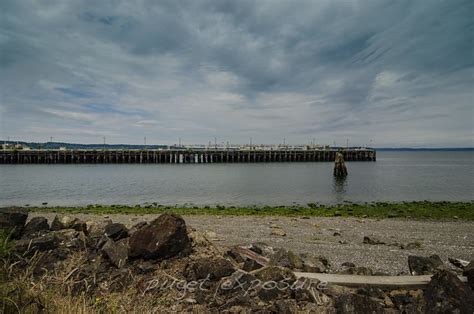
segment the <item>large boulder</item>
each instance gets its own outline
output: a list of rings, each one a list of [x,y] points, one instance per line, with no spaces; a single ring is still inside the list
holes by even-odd
[[[444,268],[444,264],[438,255],[433,255],[428,257],[418,256],[408,256],[408,262],[409,268],[411,275],[425,275],[434,274],[436,271]]]
[[[468,285],[464,283],[453,273],[449,271],[443,270],[436,273],[432,278],[425,291],[424,296],[426,304],[425,313],[474,313],[474,292]]]
[[[24,209],[15,207],[9,207],[5,208],[0,208],[0,231],[2,231],[11,234],[11,237],[15,239],[20,237],[23,231],[24,226],[28,216],[28,211]]]
[[[68,216],[62,215],[56,215],[51,225],[51,229],[52,231],[56,231],[64,229],[73,229],[77,231],[81,231],[85,233],[87,233],[87,224],[83,221],[77,218],[73,218]]]
[[[140,257],[146,259],[164,259],[172,257],[181,253],[189,253],[191,247],[191,243],[187,233],[185,221],[180,216],[172,214],[163,214],[149,224],[136,231],[130,238],[129,245],[129,257]]]
[[[25,227],[23,232],[23,236],[30,236],[38,233],[39,232],[45,231],[49,230],[49,225],[47,219],[43,217],[34,217],[27,223]]]

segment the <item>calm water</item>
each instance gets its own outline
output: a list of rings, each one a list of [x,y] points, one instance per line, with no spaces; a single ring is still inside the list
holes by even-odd
[[[284,204],[305,204],[310,202],[335,203],[346,201],[361,202],[381,201],[434,200],[470,201],[474,199],[474,152],[377,152],[378,162],[347,162],[349,175],[345,181],[334,181],[332,174],[333,163],[278,163],[256,164],[142,165],[0,165],[0,205],[40,205],[43,201],[53,205],[122,204],[137,204],[147,202],[157,202],[161,204],[194,204],[198,205],[213,204],[239,205]]]

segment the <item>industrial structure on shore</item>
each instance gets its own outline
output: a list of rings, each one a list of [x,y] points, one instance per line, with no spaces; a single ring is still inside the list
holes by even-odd
[[[261,162],[305,162],[334,161],[338,152],[342,154],[345,161],[376,161],[376,152],[374,148],[360,147],[349,147],[343,148],[339,147],[299,146],[282,145],[272,146],[257,145],[253,146],[249,145],[236,147],[217,146],[172,146],[161,149],[68,149],[64,148],[56,149],[27,149],[9,148],[0,150],[0,164],[121,164],[129,163],[146,164],[156,164],[160,163],[175,164],[206,163],[238,163]]]

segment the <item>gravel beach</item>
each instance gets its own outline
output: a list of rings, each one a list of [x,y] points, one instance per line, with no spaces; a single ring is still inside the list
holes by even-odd
[[[407,256],[412,255],[428,256],[437,253],[449,268],[448,256],[468,260],[474,260],[474,221],[444,221],[393,219],[365,219],[334,217],[317,217],[233,216],[193,215],[183,217],[187,224],[199,231],[206,232],[215,245],[223,250],[234,245],[256,242],[264,242],[275,247],[283,247],[299,253],[308,253],[325,256],[329,259],[332,271],[340,270],[342,262],[351,262],[358,266],[365,266],[377,271],[393,275],[408,274]],[[120,222],[129,227],[141,221],[150,221],[159,215],[112,214],[108,215],[74,214],[73,216],[86,220],[98,220],[110,219],[114,222]],[[43,216],[51,222],[55,215],[54,213],[30,213],[30,217]],[[362,243],[365,236],[386,243],[375,245]],[[417,247],[410,249],[403,249],[399,246],[417,242]]]

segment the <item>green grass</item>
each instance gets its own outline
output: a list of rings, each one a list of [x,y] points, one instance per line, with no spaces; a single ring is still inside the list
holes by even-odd
[[[245,207],[223,206],[206,206],[202,207],[190,206],[163,206],[158,204],[129,206],[125,205],[91,205],[84,207],[36,207],[30,208],[31,211],[40,212],[107,214],[155,214],[169,212],[184,215],[218,215],[289,216],[313,216],[330,217],[334,216],[372,218],[400,218],[423,219],[453,219],[474,220],[474,202],[434,202],[422,201],[420,202],[406,202],[392,203],[382,202],[358,204],[354,203],[345,203],[337,205],[324,205],[311,203],[305,206],[300,205],[290,206],[249,206]]]
[[[8,257],[13,247],[13,244],[10,238],[11,236],[11,234],[7,232],[3,231],[0,230],[0,258],[3,258]]]

